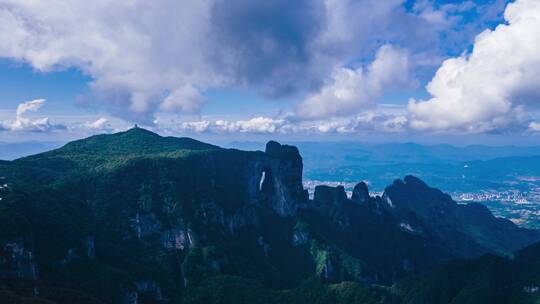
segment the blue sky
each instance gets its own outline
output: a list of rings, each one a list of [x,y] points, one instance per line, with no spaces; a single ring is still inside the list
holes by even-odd
[[[540,6],[536,0],[499,1],[359,0],[273,1],[258,3],[246,0],[165,1],[121,3],[103,0],[92,6],[84,1],[57,2],[49,4],[0,0],[0,137],[0,141],[66,140],[97,133],[118,131],[137,123],[161,133],[223,140],[253,139],[362,140],[401,140],[462,143],[466,142],[532,144],[537,140],[540,129],[538,110],[540,94],[540,59],[539,50]]]

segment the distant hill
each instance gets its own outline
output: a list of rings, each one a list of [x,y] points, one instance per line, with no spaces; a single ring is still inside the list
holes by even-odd
[[[305,169],[305,178],[309,180],[353,183],[362,180],[368,181],[371,188],[377,191],[382,191],[385,186],[397,178],[408,175],[415,175],[432,185],[450,192],[459,192],[476,191],[501,187],[508,177],[515,177],[516,173],[532,176],[538,175],[540,164],[540,146],[523,147],[513,146],[488,146],[476,145],[461,147],[457,147],[449,145],[423,145],[412,143],[397,143],[375,144],[356,142],[292,142],[302,151]],[[259,150],[265,145],[255,142],[235,142],[228,146],[251,150]],[[475,168],[471,168],[471,163],[475,164]]]
[[[489,160],[497,158],[510,157],[540,156],[540,146],[496,146],[474,145],[459,147],[446,144],[427,145],[414,143],[386,143],[376,144],[370,143],[341,141],[339,142],[288,142],[288,144],[295,145],[301,150],[304,157],[311,162],[319,162],[325,159],[319,165],[354,165],[363,162],[368,162],[373,164],[396,163],[428,163],[451,164],[480,160]],[[264,143],[258,142],[232,142],[226,146],[248,150],[260,150],[264,148]]]
[[[357,184],[350,198],[343,187],[317,186],[312,200],[302,185],[303,163],[298,148],[270,141],[263,151],[252,152],[222,148],[187,138],[162,137],[139,127],[120,133],[94,136],[69,143],[58,149],[10,161],[0,161],[0,302],[57,303],[389,303],[407,294],[406,289],[394,290],[392,286],[406,278],[427,273],[456,258],[476,258],[485,254],[508,255],[540,239],[540,231],[519,228],[507,220],[496,218],[481,204],[459,205],[447,195],[410,175],[386,187],[383,196],[372,196],[363,182]]]

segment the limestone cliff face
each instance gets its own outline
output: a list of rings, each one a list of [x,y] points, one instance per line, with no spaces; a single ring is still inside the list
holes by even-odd
[[[292,146],[282,145],[273,141],[269,141],[266,146],[266,153],[271,159],[267,161],[262,168],[261,176],[262,180],[260,186],[261,194],[264,202],[269,203],[275,212],[282,216],[290,216],[295,215],[298,209],[304,207],[308,200],[308,194],[304,189],[302,183],[303,164],[302,159],[297,148]]]
[[[214,229],[217,233],[226,233],[235,234],[241,227],[261,225],[259,215],[262,210],[285,218],[295,216],[298,210],[307,206],[308,195],[302,184],[302,159],[296,147],[282,145],[276,142],[268,142],[265,152],[249,152],[230,149],[218,149],[194,154],[184,158],[176,158],[162,157],[137,159],[104,176],[98,175],[94,184],[87,186],[93,188],[83,192],[90,194],[84,198],[97,212],[98,219],[103,219],[103,225],[117,225],[123,234],[122,239],[145,239],[157,234],[161,236],[161,247],[168,249],[186,249],[193,245],[193,239],[200,238],[204,240],[206,236],[200,234]],[[110,217],[114,214],[114,222]]]
[[[31,241],[21,238],[17,238],[10,241],[0,244],[0,279],[18,279],[34,281],[38,279],[38,272]]]
[[[314,198],[313,200],[315,204],[320,205],[325,205],[338,206],[343,203],[348,201],[347,196],[345,190],[343,186],[332,187],[324,185],[315,187]]]
[[[360,204],[364,204],[368,202],[370,198],[368,188],[365,182],[360,182],[354,187],[351,199],[354,203]]]
[[[1,202],[17,207],[16,211],[34,220],[49,219],[43,233],[28,233],[42,255],[34,259],[34,250],[22,241],[4,242],[0,238],[0,278],[38,280],[37,269],[54,269],[67,275],[72,268],[80,264],[100,264],[95,276],[114,274],[104,265],[122,263],[127,259],[137,270],[129,278],[111,280],[118,283],[121,293],[114,298],[134,303],[145,297],[160,299],[163,290],[170,295],[171,290],[184,288],[187,281],[194,282],[201,272],[215,273],[221,269],[234,269],[245,262],[236,260],[243,251],[250,250],[260,260],[272,259],[271,252],[278,252],[278,247],[291,247],[307,243],[307,232],[301,232],[293,242],[289,224],[308,203],[308,195],[302,184],[302,159],[297,148],[273,142],[268,143],[265,151],[252,152],[221,148],[186,139],[166,138],[138,129],[122,133],[95,137],[69,144],[63,148],[16,162],[8,166],[20,166],[21,179],[13,169],[0,167],[0,176],[7,176],[11,185],[25,185],[29,180],[21,177],[42,174],[46,182],[26,188],[17,188]],[[169,273],[170,269],[176,269],[175,275],[185,280],[175,281],[176,287],[163,279],[163,273]],[[38,189],[48,200],[40,202],[33,199]],[[268,227],[270,221],[284,232],[277,237],[272,234],[276,226]],[[50,238],[61,240],[43,250]],[[160,257],[179,257],[180,261],[168,260]],[[147,273],[146,267],[153,270],[140,278],[140,273]],[[12,225],[21,228],[23,222]],[[22,234],[12,231],[16,238]]]
[[[515,251],[527,245],[540,239],[540,233],[536,231],[530,231],[516,226],[510,221],[493,216],[486,206],[474,203],[464,205],[458,204],[447,194],[437,189],[430,187],[418,178],[413,176],[407,176],[402,180],[397,180],[391,185],[386,188],[382,198],[386,205],[401,222],[401,227],[408,231],[426,235],[426,233],[440,240],[457,255],[469,257],[477,256],[488,252],[503,255],[510,255]]]

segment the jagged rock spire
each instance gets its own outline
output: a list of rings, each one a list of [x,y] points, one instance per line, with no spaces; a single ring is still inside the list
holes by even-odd
[[[365,182],[364,183],[363,181],[359,183],[354,187],[351,199],[354,203],[362,204],[368,202],[370,197],[369,194],[368,188]]]
[[[342,203],[347,201],[347,196],[344,187],[340,185],[335,187],[324,185],[319,185],[315,187],[314,196],[314,202],[317,204],[329,204],[338,205]]]

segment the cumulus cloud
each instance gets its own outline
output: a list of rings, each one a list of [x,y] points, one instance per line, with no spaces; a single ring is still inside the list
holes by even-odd
[[[232,123],[225,121],[220,120],[215,123],[220,126],[229,131],[247,132],[254,133],[273,133],[285,122],[281,119],[275,119],[264,117],[256,117],[249,120],[245,120],[237,121]]]
[[[28,101],[18,105],[17,109],[16,114],[18,118],[23,116],[26,112],[35,112],[38,110],[45,104],[46,100],[44,99],[35,99],[37,100]]]
[[[107,118],[101,117],[94,121],[85,123],[84,126],[85,127],[89,129],[94,130],[108,131],[112,130],[112,127]]]
[[[536,0],[518,0],[507,5],[504,15],[507,24],[501,24],[493,30],[486,30],[477,36],[471,54],[465,53],[461,56],[444,61],[427,87],[428,92],[434,97],[428,100],[411,100],[408,106],[410,125],[413,129],[442,131],[451,130],[474,132],[492,132],[510,128],[527,128],[529,118],[527,111],[540,106],[540,23],[540,2]]]
[[[540,133],[540,123],[538,122],[531,122],[528,127],[528,131],[536,133],[538,133],[536,132]]]
[[[166,126],[167,130],[184,133],[240,133],[263,134],[316,134],[339,133],[359,133],[369,131],[394,132],[406,131],[407,121],[406,116],[394,113],[386,113],[379,111],[369,111],[352,117],[327,119],[323,120],[301,120],[285,118],[257,117],[245,120],[226,120],[222,119],[214,120],[186,121],[175,125]]]
[[[0,5],[0,17],[3,21],[1,37],[10,37],[0,43],[0,56],[22,60],[41,71],[49,71],[75,66],[94,78],[90,85],[97,94],[91,97],[107,101],[106,105],[117,115],[140,120],[152,121],[151,113],[157,109],[163,100],[168,100],[164,107],[181,107],[183,103],[191,110],[199,100],[178,100],[178,96],[187,84],[195,82],[205,85],[217,81],[209,71],[200,49],[206,38],[209,1],[194,1],[188,4],[179,0],[178,4],[168,1],[154,5],[145,1],[60,1],[54,0],[46,3],[41,1],[22,1],[1,0]]]
[[[176,89],[167,96],[163,101],[160,106],[162,110],[169,111],[179,110],[186,113],[193,113],[198,111],[203,103],[205,102],[206,98],[201,95],[200,91],[190,85],[182,87]]]
[[[397,88],[410,86],[414,84],[409,72],[409,60],[407,51],[387,45],[383,45],[378,51],[373,62],[366,68],[360,67],[353,69],[342,67],[336,69],[333,73],[330,79],[326,82],[318,93],[309,97],[298,106],[297,112],[300,117],[313,119],[347,115],[354,113],[358,113],[371,107],[382,94],[384,90],[389,90]]]
[[[340,119],[333,119],[306,123],[302,123],[295,131],[300,132],[309,131],[319,133],[343,133],[358,134],[364,132],[402,132],[407,130],[407,117],[402,115],[389,114],[373,111],[367,111],[352,117]]]
[[[47,117],[39,118],[30,118],[25,115],[29,112],[36,112],[45,104],[46,100],[44,99],[35,99],[37,100],[28,101],[18,105],[16,112],[16,117],[14,121],[0,121],[0,130],[7,131],[15,131],[38,132],[46,132],[56,130],[63,130],[67,128],[64,125],[51,123]]]
[[[478,6],[472,1],[466,1],[455,3],[446,3],[437,8],[433,5],[432,1],[424,0],[414,2],[413,11],[417,13],[420,18],[423,19],[433,26],[438,27],[442,29],[452,27],[452,25],[459,22],[461,18],[460,13],[470,11]]]
[[[234,133],[238,132],[243,133],[273,133],[278,132],[281,127],[285,124],[285,120],[266,117],[257,117],[247,120],[236,120],[238,121],[222,120],[208,121],[208,120],[188,122],[182,122],[178,127],[179,131],[198,132],[196,133],[207,132],[220,133],[225,132],[225,133],[229,132]]]
[[[437,15],[439,8],[430,9],[429,3],[416,11],[407,11],[402,0],[281,0],[258,2],[247,0],[116,1],[110,0],[34,1],[0,0],[0,38],[0,57],[15,59],[27,63],[37,70],[46,72],[73,67],[81,70],[92,78],[90,86],[94,95],[81,98],[81,102],[101,101],[114,116],[153,124],[155,111],[196,112],[203,106],[205,91],[215,88],[246,88],[273,97],[295,94],[306,94],[318,91],[329,75],[340,79],[350,77],[353,81],[366,76],[367,71],[345,68],[354,62],[372,57],[383,41],[390,41],[431,58],[430,52],[438,52],[441,41],[438,32],[448,30],[454,23],[443,22],[448,14]],[[427,12],[437,18],[427,17]],[[445,26],[432,26],[436,23]],[[365,88],[374,91],[378,88]]]

